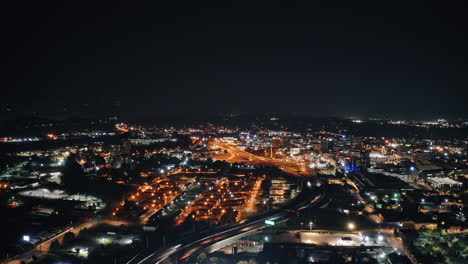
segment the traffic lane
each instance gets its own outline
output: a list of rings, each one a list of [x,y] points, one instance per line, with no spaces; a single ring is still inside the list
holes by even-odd
[[[300,167],[301,166],[293,162],[280,161],[272,159],[266,158],[252,154],[248,152],[237,149],[235,146],[230,146],[225,144],[219,143],[212,143],[217,146],[225,149],[237,155],[249,159],[248,163],[254,164],[256,163],[265,165],[265,164],[282,168],[285,171],[295,176],[306,176],[306,173],[300,171]],[[293,168],[298,166],[299,168]]]
[[[175,251],[169,256],[168,256],[157,263],[165,264],[168,263],[175,263],[178,261],[188,260],[191,257],[193,257],[200,253],[205,252],[210,253],[235,242],[236,241],[246,236],[250,236],[259,232],[266,227],[263,221],[258,221],[257,223],[251,224],[247,227],[239,227],[222,234],[215,234],[214,237],[185,246]],[[245,232],[239,229],[245,229]]]
[[[287,212],[282,212],[275,215],[258,220],[252,223],[248,223],[243,226],[238,227],[228,231],[228,232],[216,234],[209,238],[186,246],[175,252],[159,263],[173,263],[177,261],[181,261],[186,260],[190,257],[200,253],[205,252],[210,253],[226,246],[233,243],[238,240],[246,236],[256,234],[260,231],[266,227],[264,223],[266,219],[276,220],[280,220],[285,219],[295,214],[295,212],[285,211]]]
[[[213,235],[207,239],[203,239],[181,248],[160,262],[161,264],[170,263],[175,263],[178,261],[186,260],[190,257],[203,252],[210,253],[226,246],[246,236],[256,234],[265,228],[266,228],[265,221],[266,219],[276,221],[287,219],[289,217],[295,215],[295,211],[287,210],[289,211],[276,210],[277,213],[268,217],[264,217],[256,221],[239,226],[230,230]],[[303,205],[303,203],[299,203],[293,207],[298,211]],[[316,196],[319,197],[323,197],[322,192]],[[313,199],[318,203],[319,199]]]
[[[245,237],[257,234],[266,227],[262,225],[248,231],[239,233],[235,232],[231,234],[228,234],[225,238],[221,237],[221,238],[217,240],[213,240],[207,245],[202,246],[204,247],[197,247],[196,250],[190,252],[192,257],[203,252],[207,253],[211,253],[236,242],[237,241]],[[184,254],[179,260],[182,260],[188,257]]]
[[[221,231],[217,233],[190,243],[184,246],[178,246],[177,249],[170,248],[162,251],[156,252],[141,261],[136,263],[174,263],[179,260],[183,260],[187,258],[195,252],[202,249],[209,248],[214,244],[221,243],[226,240],[230,241],[232,237],[241,235],[242,236],[247,233],[254,232],[265,227],[264,221],[267,219],[276,220],[284,218],[295,214],[288,211],[282,212],[279,210],[274,210],[276,214],[263,217],[252,222],[246,222],[228,230]],[[196,250],[192,249],[196,248]]]
[[[264,227],[264,222],[266,219],[273,220],[284,219],[293,215],[295,215],[295,210],[298,210],[306,204],[310,204],[311,194],[315,194],[314,198],[318,196],[322,196],[325,190],[324,185],[317,181],[315,185],[310,182],[312,181],[304,181],[301,193],[286,206],[294,210],[283,211],[286,209],[276,210],[272,210],[257,218],[248,220],[240,223],[236,223],[234,228],[227,227],[230,229],[220,231],[217,233],[190,243],[175,250],[170,253],[166,250],[156,252],[145,258],[141,261],[135,262],[127,262],[130,263],[175,263],[182,252],[182,257],[185,253],[190,252],[190,256],[195,251],[191,251],[193,247],[198,247],[204,242],[205,244],[204,249],[210,246],[212,242],[217,242],[214,238],[221,237],[217,240],[226,239],[230,239],[229,234],[233,235],[242,234],[242,230],[244,229],[246,233],[254,229],[246,229],[244,228],[252,227],[255,228],[256,224],[258,228]],[[210,239],[214,239],[212,241],[206,242],[205,241]]]
[[[228,230],[222,231],[204,238],[198,240],[176,249],[169,253],[168,250],[155,255],[151,262],[149,258],[137,263],[150,263],[154,262],[159,263],[174,263],[170,261],[182,260],[187,258],[195,252],[204,248],[208,248],[214,244],[219,243],[227,239],[229,239],[237,235],[242,235],[265,227],[264,224],[265,219],[261,219],[251,223],[246,223],[242,225]],[[158,258],[163,254],[164,258]],[[160,259],[159,262],[154,260]],[[197,250],[192,250],[195,248]]]

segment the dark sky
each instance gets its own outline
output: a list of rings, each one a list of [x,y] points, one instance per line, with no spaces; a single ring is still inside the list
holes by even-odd
[[[121,4],[117,1],[99,4],[95,1],[66,1],[55,5],[47,1],[9,1],[1,4],[2,34],[5,45],[2,49],[2,104],[16,104],[20,108],[52,113],[66,107],[96,113],[107,113],[117,105],[125,115],[144,116],[159,115],[195,115],[234,111],[254,113],[274,112],[279,113],[295,112],[316,115],[349,115],[366,116],[381,115],[416,118],[451,117],[467,117],[468,85],[467,64],[468,58],[467,9],[463,1],[373,1],[295,1],[239,2],[220,1],[206,4],[202,1],[127,1]]]

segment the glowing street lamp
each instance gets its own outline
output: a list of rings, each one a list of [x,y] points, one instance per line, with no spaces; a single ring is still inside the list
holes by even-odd
[[[352,231],[353,230],[356,228],[355,224],[353,222],[349,222],[347,225],[347,228]]]

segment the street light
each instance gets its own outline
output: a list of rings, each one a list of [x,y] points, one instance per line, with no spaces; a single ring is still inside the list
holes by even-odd
[[[353,230],[354,230],[356,226],[355,225],[353,222],[349,222],[347,225],[347,228],[352,231]]]
[[[312,230],[313,222],[311,221],[309,222],[310,232]]]
[[[384,236],[381,234],[379,234],[377,238],[379,242],[382,242],[384,240]]]

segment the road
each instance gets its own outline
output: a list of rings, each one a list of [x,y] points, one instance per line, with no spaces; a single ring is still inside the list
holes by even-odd
[[[254,185],[250,194],[250,198],[246,201],[244,212],[245,213],[249,214],[257,212],[256,211],[256,204],[258,200],[258,197],[260,193],[261,188],[261,184],[264,178],[260,177],[258,177]]]
[[[38,244],[31,250],[21,254],[11,259],[1,263],[4,264],[19,264],[23,261],[28,262],[32,260],[32,256],[36,256],[38,257],[46,255],[48,252],[51,244],[56,240],[60,241],[62,243],[64,235],[69,232],[73,232],[76,236],[82,230],[86,228],[91,228],[99,224],[104,223],[112,225],[119,226],[123,224],[128,224],[126,221],[120,221],[105,220],[101,221],[93,221],[84,223],[71,227],[52,237]]]
[[[361,246],[372,247],[389,247],[385,234],[375,235],[371,238],[365,234],[367,232],[348,232],[344,231],[342,232],[334,230],[316,230],[306,231],[302,229],[297,230],[291,230],[281,231],[268,235],[270,239],[276,243],[295,243],[315,245],[334,246],[338,246],[357,247]],[[378,234],[372,231],[371,234]]]
[[[296,215],[296,211],[310,206],[321,206],[329,203],[329,197],[326,193],[324,184],[315,184],[310,181],[304,181],[302,191],[295,199],[287,203],[280,209],[275,209],[258,216],[230,225],[220,227],[215,233],[207,235],[202,238],[190,238],[173,244],[162,250],[149,253],[144,253],[133,258],[127,264],[160,263],[168,264],[171,263],[181,263],[193,256],[204,251],[211,252],[232,243],[241,238],[258,232],[265,228],[264,220],[283,220]],[[246,162],[253,165],[262,165],[278,167],[287,173],[299,177],[311,176],[309,174],[300,170],[300,165],[296,163],[276,160],[262,157],[243,151],[232,145],[221,142],[212,142],[211,144],[221,149],[227,150],[229,155],[227,161],[232,162]]]
[[[201,238],[192,238],[182,241],[178,241],[170,245],[166,248],[149,254],[144,254],[136,257],[126,264],[150,264],[159,263],[163,264],[176,263],[183,263],[192,257],[204,251],[211,252],[224,247],[234,242],[243,237],[255,234],[259,232],[266,227],[265,220],[270,220],[278,222],[289,218],[296,215],[296,211],[308,206],[320,206],[328,202],[323,200],[327,197],[325,186],[321,184],[315,184],[310,181],[304,181],[302,191],[296,198],[285,204],[283,208],[269,211],[255,217],[233,224],[219,227],[216,231]]]
[[[279,168],[286,172],[294,176],[302,177],[311,175],[301,169],[301,165],[295,162],[291,162],[262,157],[242,150],[231,144],[226,143],[217,141],[212,141],[214,142],[210,142],[210,145],[228,151],[229,156],[223,159],[229,162],[245,162],[254,165],[259,165],[274,166]]]

